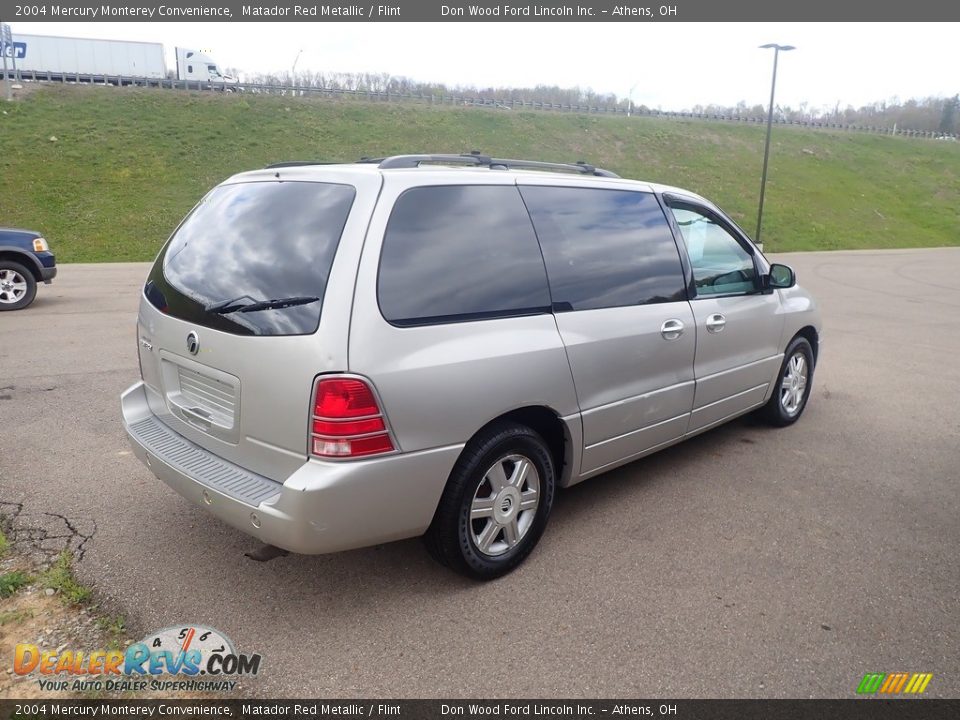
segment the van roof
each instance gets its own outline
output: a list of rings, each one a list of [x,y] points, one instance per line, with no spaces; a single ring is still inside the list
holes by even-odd
[[[618,178],[616,174],[580,160],[572,163],[560,163],[521,159],[494,158],[475,150],[469,153],[455,154],[413,154],[374,158],[363,157],[358,163],[375,165],[380,169],[414,169],[426,165],[460,166],[471,167],[485,167],[493,169],[522,169],[545,170],[596,176]],[[287,167],[300,164],[316,164],[311,162],[292,161],[270,165],[266,168]]]
[[[339,174],[399,174],[432,172],[462,176],[487,176],[491,173],[508,173],[512,176],[525,178],[564,177],[589,179],[591,185],[637,185],[656,193],[674,193],[712,205],[709,201],[687,189],[623,177],[580,161],[576,163],[553,163],[537,161],[503,159],[467,154],[461,155],[407,155],[384,158],[363,158],[359,161],[351,163],[320,161],[288,161],[273,163],[262,169],[243,172],[232,177],[227,181],[260,180],[283,176],[282,178],[318,181],[325,179],[325,171],[335,170]],[[480,162],[473,162],[469,158],[479,158]]]

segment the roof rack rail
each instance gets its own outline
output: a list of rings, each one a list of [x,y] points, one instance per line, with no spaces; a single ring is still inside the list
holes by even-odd
[[[331,161],[307,161],[286,161],[274,163],[267,165],[264,169],[272,169],[288,167],[319,165],[325,165],[338,164]]]
[[[423,164],[463,164],[494,169],[525,169],[548,170],[613,178],[620,178],[617,174],[581,161],[574,163],[555,163],[529,160],[493,158],[482,154],[477,151],[460,154],[426,154],[400,155],[382,158],[361,158],[360,163],[376,163],[382,169],[415,168]]]

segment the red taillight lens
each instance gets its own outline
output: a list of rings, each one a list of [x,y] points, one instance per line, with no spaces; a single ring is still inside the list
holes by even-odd
[[[317,382],[314,400],[314,410],[311,425],[311,451],[313,455],[321,457],[351,458],[391,452],[395,449],[386,427],[382,412],[370,387],[362,380],[351,378],[325,378]]]
[[[313,420],[313,433],[320,435],[337,437],[384,432],[386,428],[382,418],[378,417],[370,419],[338,422],[323,420]]]
[[[321,380],[317,385],[314,411],[314,415],[324,418],[335,419],[370,416],[381,414],[371,389],[362,381],[354,379],[338,378]]]

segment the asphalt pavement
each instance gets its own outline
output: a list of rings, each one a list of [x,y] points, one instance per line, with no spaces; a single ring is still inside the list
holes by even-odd
[[[243,555],[258,544],[191,505],[158,481],[131,454],[120,424],[118,395],[138,377],[134,321],[146,264],[66,265],[27,311],[0,313],[0,501],[22,503],[25,512],[61,514],[86,536],[76,571],[137,634],[192,621],[218,628],[243,652],[263,655],[262,673],[243,682],[244,692],[270,696],[389,697],[851,697],[864,672],[933,672],[926,696],[960,695],[960,249],[782,254],[822,305],[826,333],[812,397],[803,418],[790,429],[772,430],[745,418],[561,493],[541,545],[520,569],[497,582],[476,585],[433,563],[417,539],[330,556],[289,556],[258,564]]]

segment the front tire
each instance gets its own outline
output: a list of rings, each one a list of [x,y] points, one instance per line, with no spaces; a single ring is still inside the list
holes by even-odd
[[[0,311],[23,309],[32,303],[36,295],[37,283],[32,273],[25,267],[19,263],[7,260],[0,260]]]
[[[766,405],[762,410],[762,415],[767,422],[780,428],[792,424],[798,420],[806,406],[811,391],[815,362],[812,347],[806,338],[798,336],[791,341],[784,355],[784,360],[777,378],[775,390]]]
[[[503,576],[517,567],[533,550],[545,529],[554,500],[556,481],[553,459],[545,441],[533,429],[514,423],[502,423],[493,426],[468,444],[451,473],[433,521],[424,538],[427,547],[433,557],[450,568],[473,579],[488,580]]]

